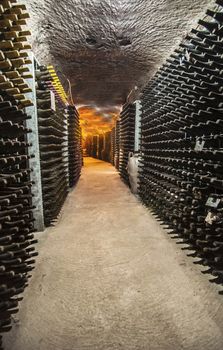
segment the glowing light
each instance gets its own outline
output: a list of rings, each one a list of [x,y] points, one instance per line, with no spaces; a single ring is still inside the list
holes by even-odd
[[[114,125],[115,118],[117,117],[117,114],[113,112],[108,112],[104,113],[98,107],[83,106],[79,107],[78,111],[80,115],[80,124],[81,124],[83,140],[84,144],[88,136],[92,136],[101,134],[106,133],[106,132],[111,130]]]

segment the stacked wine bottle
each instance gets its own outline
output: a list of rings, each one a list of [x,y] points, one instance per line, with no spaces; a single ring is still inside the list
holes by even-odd
[[[45,225],[48,226],[52,224],[57,219],[67,195],[68,191],[68,165],[66,139],[67,141],[67,130],[65,112],[64,106],[60,99],[56,97],[52,91],[52,78],[47,68],[43,66],[36,71],[36,93],[37,97],[38,119],[39,143],[40,148],[42,191],[43,199],[44,217]]]
[[[87,154],[89,156],[98,159],[108,162],[111,162],[112,159],[111,150],[112,139],[112,135],[111,131],[109,131],[102,134],[91,136],[89,136],[86,142]]]
[[[113,127],[111,131],[111,164],[114,165],[115,165],[115,127]]]
[[[112,138],[111,134],[111,131],[107,131],[109,132],[104,133],[104,144],[102,152],[102,160],[107,162],[111,162],[111,136]]]
[[[81,130],[79,120],[79,115],[75,107],[73,106],[68,106],[67,108],[68,122],[68,151],[69,163],[68,161],[69,167],[69,186],[72,187],[76,184],[80,176],[82,164],[82,160],[81,139]]]
[[[93,137],[90,135],[89,134],[86,138],[85,143],[85,155],[91,157],[92,157],[92,153],[93,141]]]
[[[118,119],[115,124],[115,151],[114,160],[114,164],[117,170],[118,168],[119,170],[119,161],[120,145],[120,122]]]
[[[18,313],[18,302],[22,299],[21,294],[27,285],[35,262],[34,258],[37,254],[33,245],[37,242],[34,238],[34,224],[32,198],[29,161],[27,135],[31,130],[26,128],[26,120],[30,118],[25,112],[25,107],[33,105],[31,101],[26,99],[25,94],[32,91],[27,84],[25,78],[32,78],[26,65],[30,63],[27,50],[31,47],[25,43],[30,32],[22,29],[26,23],[25,19],[29,17],[24,5],[19,5],[14,1],[0,1],[0,25],[1,29],[0,56],[0,333],[9,331],[11,327],[12,315]]]
[[[96,135],[97,136],[93,136],[92,139],[92,151],[91,156],[95,158],[98,158],[98,136]]]
[[[129,178],[127,170],[127,166],[128,162],[129,152],[134,152],[135,132],[135,113],[136,109],[135,104],[125,104],[120,115],[120,124],[119,147],[119,169],[120,175],[124,182],[129,185]]]
[[[200,20],[197,28],[190,33],[170,57],[145,88],[142,94],[142,111],[141,142],[142,160],[140,168],[140,195],[144,203],[153,209],[156,214],[177,234],[192,252],[191,255],[200,258],[196,262],[210,267],[207,271],[216,277],[215,281],[223,284],[223,118],[223,96],[222,92],[223,72],[223,62],[222,58],[223,50],[223,1],[217,1],[218,9],[207,11],[205,20]]]
[[[97,158],[101,160],[103,160],[103,154],[102,154],[104,147],[105,137],[104,139],[104,134],[99,134],[98,137],[98,145]]]

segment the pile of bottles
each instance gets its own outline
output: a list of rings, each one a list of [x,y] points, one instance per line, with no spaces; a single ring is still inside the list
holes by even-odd
[[[0,53],[0,333],[6,332],[10,330],[13,315],[18,312],[18,303],[22,298],[21,294],[27,286],[37,253],[34,247],[36,241],[34,237],[34,224],[32,200],[32,183],[30,179],[31,170],[29,164],[30,156],[28,150],[27,134],[33,132],[26,127],[26,121],[31,117],[25,113],[25,107],[32,106],[32,102],[26,98],[26,93],[32,92],[25,80],[32,77],[27,66],[30,62],[27,50],[31,48],[27,43],[27,37],[31,33],[23,28],[29,16],[24,5],[20,5],[15,1],[0,1],[0,26],[1,30]],[[0,349],[2,347],[0,338]]]
[[[104,145],[102,151],[101,149],[102,156],[102,160],[107,162],[111,162],[111,146],[112,136],[111,131],[106,131],[108,132],[105,132],[103,136],[104,136]]]
[[[79,115],[75,107],[70,105],[71,106],[68,106],[66,110],[67,114],[68,132],[68,157],[69,179],[69,186],[72,187],[76,184],[80,176],[82,164],[82,160],[81,131],[79,120]]]
[[[142,96],[141,146],[142,158],[140,168],[140,195],[144,203],[153,209],[156,214],[177,234],[192,252],[192,256],[198,257],[201,264],[209,267],[209,272],[216,277],[215,281],[221,284],[223,280],[223,96],[222,92],[223,72],[223,62],[222,58],[223,50],[223,1],[218,0],[215,10],[208,10],[205,19],[198,22],[198,27],[190,32],[185,39],[159,70],[143,91]]]
[[[129,154],[130,152],[134,152],[135,138],[135,117],[136,109],[135,104],[126,103],[123,107],[123,108],[120,115],[119,124],[119,152],[118,163],[120,176],[127,185],[130,185],[129,180],[129,176],[127,171],[127,167]]]
[[[109,131],[102,134],[87,137],[86,146],[87,155],[94,158],[102,160],[107,162],[111,162],[112,157],[111,153],[112,139],[112,133],[113,132]]]
[[[99,134],[97,137],[97,153],[96,157],[101,160],[103,160],[103,156],[102,152],[104,148],[105,138],[104,139],[104,134]]]
[[[114,165],[118,171],[119,168],[119,157],[120,143],[119,145],[120,141],[120,121],[118,120],[116,120],[115,125],[115,141],[114,158]]]
[[[113,127],[111,131],[111,163],[114,167],[115,163],[115,127]]]
[[[90,157],[91,156],[95,158],[98,158],[98,141],[99,137],[96,135],[92,137],[92,144]]]
[[[68,137],[66,115],[63,101],[53,92],[52,83],[52,77],[46,66],[42,66],[35,72],[36,80],[36,89],[37,105],[40,157],[41,175],[43,202],[44,216],[44,221],[46,226],[53,224],[60,212],[67,195],[69,186],[68,181]]]

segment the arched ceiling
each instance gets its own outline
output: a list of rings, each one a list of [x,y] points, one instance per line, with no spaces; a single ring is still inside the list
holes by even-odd
[[[214,2],[209,0],[67,0],[25,0],[31,16],[30,22],[33,34],[33,50],[42,64],[52,63],[71,81],[73,98],[76,104],[92,108],[96,107],[101,113],[115,112],[118,106],[123,103],[130,90],[136,86],[141,87],[154,73],[180,41],[185,34],[195,25],[197,20],[204,15],[206,8]]]

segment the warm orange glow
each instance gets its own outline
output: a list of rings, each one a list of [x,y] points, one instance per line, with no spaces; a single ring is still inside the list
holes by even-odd
[[[97,110],[99,109],[92,107],[88,107],[84,106],[79,108],[78,111],[80,115],[80,122],[82,130],[82,134],[83,142],[85,142],[88,135],[89,136],[98,135],[106,132],[111,130],[114,125],[114,121],[117,115],[117,114],[113,112],[105,113]]]

